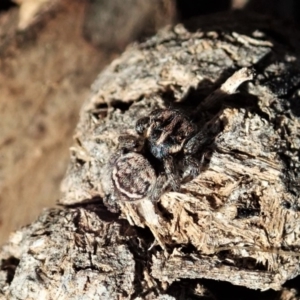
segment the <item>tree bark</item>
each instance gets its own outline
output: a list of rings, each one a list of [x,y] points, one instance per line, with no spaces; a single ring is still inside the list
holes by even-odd
[[[45,211],[37,221],[13,234],[1,251],[0,286],[3,296],[14,299],[222,299],[218,290],[222,283],[202,280],[211,279],[233,283],[232,293],[237,285],[262,291],[272,289],[280,291],[269,294],[261,293],[256,297],[288,298],[286,290],[281,290],[284,283],[299,274],[300,221],[299,214],[299,121],[300,111],[298,89],[300,83],[297,40],[294,32],[286,30],[279,22],[264,18],[233,14],[226,14],[192,21],[187,24],[166,29],[141,44],[133,45],[101,73],[93,85],[91,95],[82,109],[75,136],[76,143],[71,149],[71,162],[62,186],[64,194],[60,202],[65,207]],[[213,137],[213,142],[198,155],[202,163],[200,176],[181,183],[180,192],[166,192],[154,208],[160,217],[161,223],[151,223],[135,204],[112,201],[105,191],[106,182],[105,171],[110,157],[116,150],[118,137],[122,134],[133,133],[136,119],[147,116],[154,108],[179,107],[192,114],[197,110],[196,122],[200,129],[205,127]],[[290,300],[297,293],[290,290]]]

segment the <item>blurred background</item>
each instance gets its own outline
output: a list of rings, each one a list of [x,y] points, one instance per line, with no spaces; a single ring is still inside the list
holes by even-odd
[[[89,94],[89,89],[97,74],[130,43],[151,35],[164,26],[184,21],[190,18],[222,11],[239,10],[269,15],[299,24],[300,2],[296,0],[157,0],[85,0],[1,0],[0,5],[0,245],[7,239],[10,232],[36,218],[43,208],[54,206],[60,195],[59,187],[67,166],[72,137],[78,118],[80,107]]]

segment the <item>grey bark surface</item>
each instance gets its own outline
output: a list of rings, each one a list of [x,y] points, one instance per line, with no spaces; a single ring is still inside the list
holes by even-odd
[[[83,107],[75,136],[76,144],[72,147],[70,165],[62,186],[65,195],[60,201],[64,208],[45,211],[37,221],[13,234],[0,253],[0,289],[4,298],[17,299],[215,299],[201,279],[213,279],[263,291],[269,289],[280,290],[286,281],[299,275],[300,220],[299,189],[299,115],[299,48],[293,35],[289,36],[280,24],[272,24],[271,20],[259,18],[220,15],[172,28],[166,29],[147,41],[130,47],[99,75],[93,85],[91,95]],[[180,192],[165,192],[155,209],[161,221],[153,223],[133,203],[112,202],[106,194],[108,182],[106,174],[108,159],[116,151],[118,135],[134,132],[135,122],[156,108],[161,108],[178,105],[190,112],[200,107],[198,125],[217,124],[220,129],[215,135],[214,142],[199,155],[203,161],[200,175],[189,181],[182,182]],[[245,67],[257,72],[252,81],[239,85],[238,91],[222,88],[235,72]],[[216,97],[214,91],[223,92],[212,105],[208,102]],[[289,293],[284,290],[276,294],[277,299]]]

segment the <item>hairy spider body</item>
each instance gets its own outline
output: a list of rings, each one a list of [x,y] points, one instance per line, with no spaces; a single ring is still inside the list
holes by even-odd
[[[174,160],[177,154],[183,154],[184,158],[184,164],[191,168],[190,174],[194,175],[198,175],[199,163],[192,156],[197,153],[205,140],[204,134],[198,130],[196,125],[182,112],[176,109],[158,109],[151,112],[149,116],[139,119],[136,124],[136,132],[144,136],[146,140],[146,146],[152,154],[155,157],[163,162],[165,171],[170,181],[171,186],[175,191],[179,190],[180,184]]]

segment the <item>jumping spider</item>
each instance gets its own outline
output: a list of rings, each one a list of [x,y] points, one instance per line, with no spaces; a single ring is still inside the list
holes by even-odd
[[[183,159],[184,168],[188,169],[188,173],[194,177],[199,174],[199,160],[195,159],[195,155],[199,150],[208,140],[208,138],[204,131],[199,131],[196,125],[184,113],[177,109],[157,109],[152,111],[149,116],[139,119],[136,124],[136,131],[146,139],[146,147],[155,158],[163,162],[164,169],[171,186],[174,191],[178,191],[180,187],[180,179],[175,164],[179,161],[175,161],[180,155]]]
[[[218,122],[213,119],[209,122],[200,130],[192,120],[179,109],[168,108],[166,109],[157,109],[153,111],[146,117],[140,119],[136,122],[135,131],[143,138],[138,150],[136,146],[138,139],[132,137],[124,143],[120,140],[120,144],[124,144],[123,148],[123,155],[115,163],[113,173],[114,188],[120,192],[123,199],[141,199],[145,196],[153,195],[150,198],[155,201],[163,191],[159,191],[165,176],[160,175],[157,177],[153,168],[148,159],[138,152],[144,151],[145,153],[149,152],[159,161],[163,161],[163,170],[166,174],[167,179],[164,188],[169,184],[174,191],[178,191],[180,187],[180,178],[177,164],[183,162],[183,168],[186,173],[194,177],[198,175],[200,166],[200,161],[194,157],[204,145],[210,143],[220,128]],[[220,88],[216,90],[205,99],[202,104],[195,109],[195,116],[199,113],[200,108],[208,108],[221,102],[225,95],[229,95],[235,93],[238,87],[244,82],[253,79],[254,71],[247,68],[242,68],[234,73]],[[206,127],[213,124],[209,134]],[[120,177],[119,174],[126,174],[125,177]],[[132,173],[128,176],[130,168]]]

